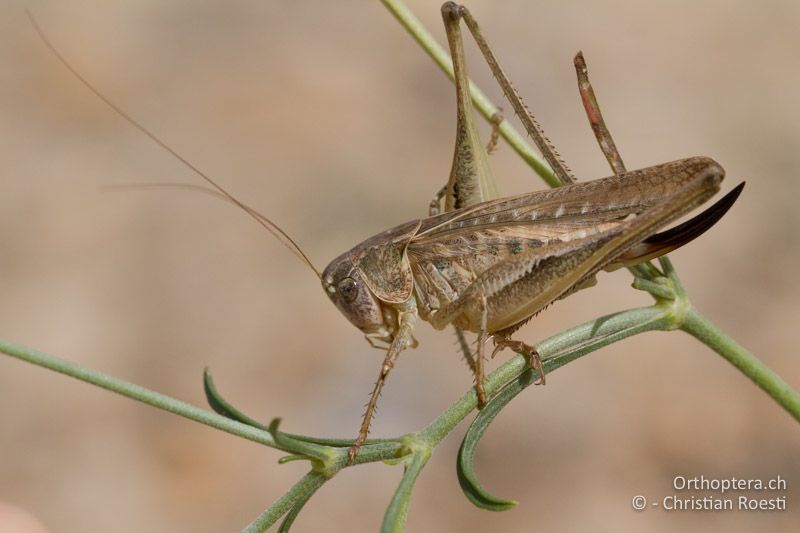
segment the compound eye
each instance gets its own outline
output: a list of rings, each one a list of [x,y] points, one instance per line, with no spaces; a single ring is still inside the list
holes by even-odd
[[[353,278],[347,277],[340,281],[337,286],[337,293],[338,291],[346,302],[352,302],[357,298],[359,290],[357,282]]]

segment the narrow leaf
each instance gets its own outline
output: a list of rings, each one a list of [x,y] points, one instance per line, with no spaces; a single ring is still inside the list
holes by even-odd
[[[413,451],[405,465],[404,474],[386,511],[381,529],[381,533],[402,533],[404,528],[411,496],[414,484],[419,474],[425,465],[431,454],[431,450],[424,448],[418,448]]]
[[[226,417],[256,428],[267,430],[266,426],[260,423],[244,414],[224,399],[218,392],[214,383],[210,370],[205,367],[203,377],[204,389],[208,403],[213,410],[219,414]]]
[[[315,493],[322,484],[319,484],[306,493],[301,496],[285,516],[278,529],[278,533],[288,533],[295,520],[305,505]]]
[[[476,506],[491,511],[503,511],[508,510],[516,506],[517,502],[496,497],[486,491],[478,481],[474,469],[474,458],[476,446],[490,424],[503,408],[523,389],[533,383],[538,375],[529,369],[504,387],[496,394],[480,412],[471,425],[462,442],[457,458],[457,472],[459,483],[466,497]]]
[[[265,430],[270,430],[267,426],[244,414],[221,396],[217,389],[210,371],[207,367],[204,371],[203,380],[205,394],[210,407],[218,414],[245,424]],[[281,434],[289,437],[295,440],[320,445],[334,447],[349,447],[353,445],[354,439],[349,439],[316,437],[280,432]],[[364,444],[374,444],[384,442],[393,442],[393,439],[368,439]]]

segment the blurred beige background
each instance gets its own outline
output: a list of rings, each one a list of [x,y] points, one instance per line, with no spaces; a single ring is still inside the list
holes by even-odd
[[[264,420],[283,415],[286,431],[353,437],[381,358],[329,303],[313,277],[284,249],[241,212],[206,196],[183,191],[108,191],[106,186],[147,182],[198,184],[197,177],[116,116],[55,62],[36,37],[22,10],[29,5],[55,43],[96,86],[230,190],[283,225],[319,266],[373,233],[425,213],[430,196],[447,179],[455,127],[453,88],[378,2],[252,2],[3,2],[0,15],[0,336],[202,405],[201,370],[209,365],[223,394],[245,411]],[[579,178],[592,179],[609,174],[578,100],[571,56],[583,48],[607,120],[629,169],[701,153],[712,156],[727,168],[726,191],[744,178],[749,182],[737,206],[714,230],[672,257],[696,305],[798,389],[797,335],[800,138],[799,3],[787,1],[572,2],[469,2],[513,80]],[[479,447],[478,471],[487,489],[520,502],[518,509],[497,515],[476,509],[461,496],[453,461],[465,425],[441,445],[417,484],[407,531],[670,531],[680,528],[715,531],[790,530],[799,520],[800,434],[796,421],[721,358],[682,333],[643,335],[605,349],[551,375],[545,388],[528,389],[499,416]],[[54,531],[232,531],[245,525],[301,477],[305,464],[276,465],[279,453],[6,357],[0,358],[0,499],[31,511]],[[420,348],[403,355],[381,401],[373,436],[397,435],[421,428],[471,385],[470,373],[454,351],[453,338],[421,325]],[[633,512],[629,500],[638,493],[657,500],[670,493],[674,475],[788,479],[787,512]],[[399,467],[372,465],[342,472],[310,502],[294,527],[298,531],[376,531],[400,473]],[[624,271],[601,276],[599,286],[553,306],[521,332],[531,342],[600,314],[648,303]],[[492,160],[505,194],[544,187],[504,144]],[[443,42],[438,1],[409,3]],[[499,94],[470,44],[470,72],[499,101]]]

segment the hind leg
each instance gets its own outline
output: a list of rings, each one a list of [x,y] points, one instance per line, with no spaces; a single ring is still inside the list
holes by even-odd
[[[534,383],[537,385],[545,385],[545,374],[541,358],[535,347],[522,341],[512,339],[508,337],[499,336],[494,338],[495,349],[492,354],[492,359],[500,351],[506,348],[509,348],[527,358],[530,362],[531,367],[535,369],[539,372],[540,378]]]

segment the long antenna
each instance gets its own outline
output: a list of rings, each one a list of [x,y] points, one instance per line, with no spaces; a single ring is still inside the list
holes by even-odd
[[[215,198],[232,204],[243,209],[249,214],[254,217],[264,221],[269,224],[273,224],[266,217],[248,205],[241,202],[234,204],[229,197],[217,190],[198,184],[159,182],[160,183],[136,183],[113,185],[104,186],[105,190],[130,190],[153,189],[173,189],[188,190],[203,193],[211,196]]]
[[[32,25],[43,42],[63,66],[68,70],[87,88],[121,117],[186,166],[210,185],[225,198],[240,208],[266,229],[297,257],[313,271],[317,277],[321,279],[321,274],[314,266],[296,242],[280,227],[265,216],[244,204],[197,167],[191,163],[153,133],[132,117],[97,89],[79,72],[71,64],[50,41],[40,27],[30,10],[26,9],[25,11]]]

